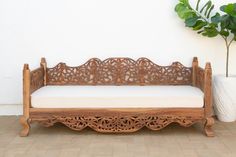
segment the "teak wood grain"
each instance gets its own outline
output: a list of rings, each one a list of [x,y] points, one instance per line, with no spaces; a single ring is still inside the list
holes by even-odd
[[[25,63],[23,73],[23,105],[24,111],[23,115],[20,119],[23,128],[20,134],[22,136],[28,136],[30,128],[30,123],[37,122],[47,127],[51,126],[58,122],[63,124],[74,130],[81,130],[87,127],[89,127],[99,132],[108,132],[112,133],[129,132],[133,132],[145,127],[146,127],[152,130],[159,130],[165,127],[171,123],[179,123],[181,126],[188,127],[197,122],[204,122],[204,130],[207,136],[214,136],[212,129],[212,125],[214,124],[214,120],[212,117],[212,103],[211,78],[212,72],[210,63],[207,63],[205,69],[198,67],[198,61],[196,57],[193,60],[192,67],[186,67],[177,61],[168,66],[160,66],[145,58],[141,58],[136,61],[129,58],[109,58],[103,61],[96,58],[91,59],[81,66],[73,67],[68,66],[64,63],[60,63],[56,66],[52,68],[48,68],[45,58],[41,59],[40,67],[30,72],[29,66]],[[42,87],[49,85],[118,85],[137,85],[141,86],[154,85],[191,85],[201,89],[204,93],[204,108],[152,108],[136,109],[132,108],[100,109],[88,109],[70,108],[56,109],[32,108],[31,105],[30,95],[35,91]]]

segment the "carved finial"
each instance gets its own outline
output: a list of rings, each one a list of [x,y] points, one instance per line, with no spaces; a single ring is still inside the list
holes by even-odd
[[[209,62],[207,62],[205,68],[206,69],[207,69],[211,70],[212,68],[211,67],[211,63]]]
[[[196,86],[197,75],[198,71],[198,58],[196,57],[193,58],[192,67],[192,85],[195,86]]]
[[[46,60],[43,56],[41,59],[41,64],[46,63]]]
[[[46,73],[47,65],[46,60],[43,56],[41,59],[40,66],[41,64],[41,68],[42,66],[44,70],[44,84],[46,87],[46,76],[47,78]]]
[[[29,70],[29,65],[28,64],[24,64],[24,70]]]
[[[198,65],[198,59],[199,58],[195,57],[193,59],[193,64]]]

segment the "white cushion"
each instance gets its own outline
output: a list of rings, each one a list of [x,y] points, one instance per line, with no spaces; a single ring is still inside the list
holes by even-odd
[[[203,92],[199,89],[195,87],[189,86],[47,86],[41,88],[35,92],[31,96],[31,103],[32,107],[37,108],[199,108],[203,107],[204,103],[204,96]]]

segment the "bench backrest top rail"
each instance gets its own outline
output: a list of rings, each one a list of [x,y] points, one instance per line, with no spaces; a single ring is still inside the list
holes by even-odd
[[[186,67],[178,62],[174,62],[168,66],[161,66],[154,63],[150,60],[146,58],[140,58],[136,61],[130,58],[109,58],[102,61],[97,58],[92,58],[82,65],[76,67],[72,67],[68,66],[64,63],[60,63],[52,68],[46,68],[46,84],[49,85],[192,85],[192,67]]]

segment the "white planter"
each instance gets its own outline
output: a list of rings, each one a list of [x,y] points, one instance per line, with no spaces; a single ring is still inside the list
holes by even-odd
[[[220,121],[227,122],[231,122],[236,120],[236,77],[234,76],[233,76],[226,78],[225,76],[219,75],[220,76],[215,76],[213,80],[213,95],[214,109],[217,116]]]

